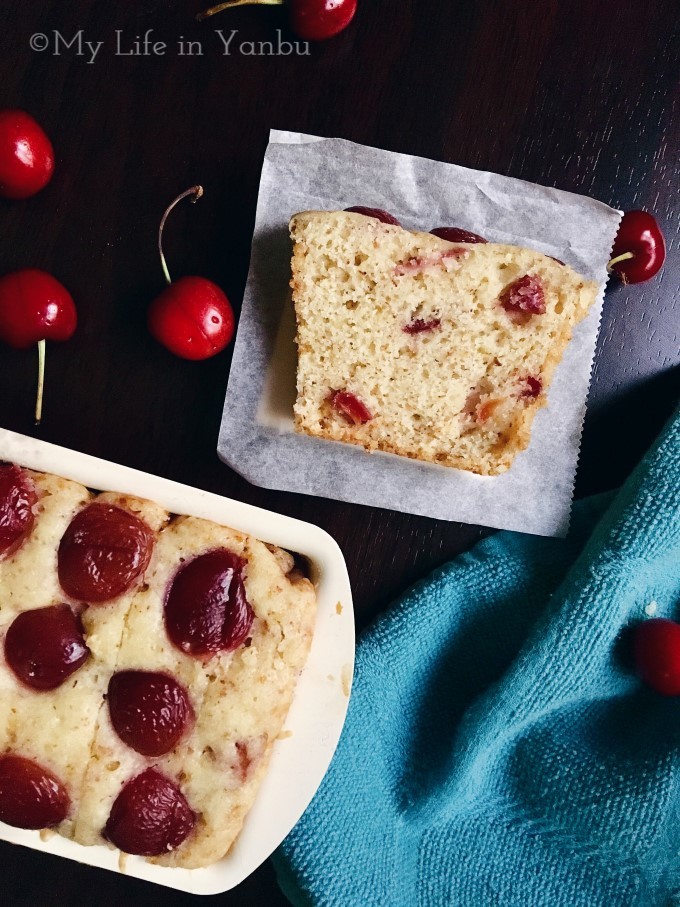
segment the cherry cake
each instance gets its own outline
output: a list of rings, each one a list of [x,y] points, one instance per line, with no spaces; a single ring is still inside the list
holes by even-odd
[[[213,522],[170,514],[155,503],[115,493],[94,493],[72,481],[0,462],[0,821],[24,828],[51,829],[84,845],[105,844],[167,866],[196,868],[216,862],[229,851],[254,800],[275,741],[281,731],[311,644],[316,611],[315,590],[288,553]]]
[[[575,325],[584,318],[597,296],[597,285],[551,257],[529,249],[492,243],[450,242],[435,235],[413,232],[361,213],[313,211],[294,215],[290,227],[294,247],[291,282],[297,322],[298,369],[295,425],[298,432],[432,462],[485,475],[502,474],[529,443],[533,417],[546,402],[546,392]]]

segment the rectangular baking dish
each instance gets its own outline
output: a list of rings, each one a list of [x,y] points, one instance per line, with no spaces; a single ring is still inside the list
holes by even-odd
[[[347,712],[354,662],[354,622],[351,592],[344,558],[335,540],[319,527],[294,519],[0,428],[0,460],[71,479],[95,490],[111,490],[150,499],[174,513],[191,515],[223,524],[309,558],[317,591],[318,613],[312,647],[281,737],[275,743],[268,771],[241,833],[226,857],[208,868],[189,870],[156,866],[104,846],[85,847],[50,832],[25,831],[0,823],[0,839],[193,894],[209,895],[227,891],[243,881],[274,851],[302,815],[321,782],[336,748]]]

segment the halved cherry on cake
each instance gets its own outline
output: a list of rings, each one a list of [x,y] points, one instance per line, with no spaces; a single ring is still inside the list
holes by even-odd
[[[34,510],[37,500],[35,489],[26,472],[14,464],[0,463],[0,559],[15,552],[31,531],[35,521]]]
[[[149,526],[136,515],[119,507],[96,502],[89,505],[75,516],[61,540],[58,552],[58,574],[62,589],[73,599],[90,603],[106,602],[128,591],[149,564],[154,544],[154,536]]]
[[[168,853],[180,846],[194,828],[196,816],[178,786],[154,768],[149,768],[126,783],[114,802],[103,835],[115,846],[126,853],[144,856],[157,856]]]
[[[154,757],[163,755],[173,750],[195,718],[189,695],[183,685],[167,674],[132,670],[115,673],[109,682],[107,699],[112,725],[123,742],[142,755]]]
[[[254,617],[253,609],[247,599],[244,583],[245,560],[227,549],[218,549],[199,556],[185,563],[178,571],[168,589],[164,605],[164,617],[166,630],[172,643],[184,653],[198,657],[210,657],[220,652],[232,651],[242,644],[249,635]]]
[[[36,762],[17,754],[6,753],[0,756],[0,821],[19,828],[28,829],[41,829],[56,826],[67,817],[70,807],[70,799],[64,786],[57,777]]]
[[[439,227],[430,231],[431,234],[450,242],[455,242],[475,244],[481,243],[485,245],[489,241],[480,235],[462,228],[454,227]]]
[[[349,213],[357,213],[367,217],[376,219],[385,224],[397,226],[401,226],[400,221],[386,210],[377,208],[360,206],[352,206],[344,210]]]
[[[7,663],[18,679],[33,690],[44,691],[56,689],[85,663],[89,655],[89,650],[84,640],[82,627],[78,618],[66,603],[23,612],[14,619],[5,636],[4,650]]]

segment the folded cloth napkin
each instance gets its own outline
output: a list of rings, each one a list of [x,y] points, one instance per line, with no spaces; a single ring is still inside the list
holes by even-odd
[[[362,638],[358,646],[355,683],[345,729],[330,769],[313,802],[274,858],[280,886],[293,904],[375,907],[544,907],[667,907],[680,904],[680,698],[665,698],[644,687],[626,664],[626,629],[653,613],[680,619],[680,412],[620,492],[578,504],[567,540],[539,539],[504,532],[486,540],[415,587]]]

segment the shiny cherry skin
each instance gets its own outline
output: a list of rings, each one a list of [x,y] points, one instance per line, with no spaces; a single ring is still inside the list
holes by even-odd
[[[612,262],[609,269],[618,274],[624,283],[638,283],[646,281],[656,275],[663,265],[666,253],[664,237],[659,225],[653,216],[644,211],[638,210],[624,213],[612,250]],[[617,257],[630,252],[633,257],[616,262]]]
[[[291,25],[296,34],[305,41],[322,41],[335,36],[348,27],[355,15],[357,6],[357,0],[290,0]]]
[[[32,530],[35,519],[34,510],[37,500],[35,489],[28,476],[22,469],[12,464],[0,463],[0,559],[10,555],[19,547]]]
[[[0,196],[10,199],[26,199],[39,192],[49,183],[54,171],[54,152],[51,142],[39,124],[28,114],[21,110],[5,109],[0,111]]]
[[[26,349],[43,340],[65,341],[71,338],[77,328],[77,313],[73,298],[63,285],[48,273],[35,269],[25,269],[7,274],[0,278],[0,340],[17,349]]]
[[[59,581],[64,592],[75,600],[95,604],[106,602],[128,591],[149,564],[154,544],[154,536],[147,524],[137,516],[121,508],[96,502],[87,506],[74,517],[61,540],[58,551],[58,571]]]
[[[175,355],[188,360],[204,360],[217,354],[226,348],[233,338],[235,323],[233,310],[227,297],[217,285],[207,279],[199,277],[183,277],[170,284],[153,302],[148,313],[148,327],[153,337]]]
[[[655,618],[644,621],[635,628],[633,640],[633,652],[636,671],[644,683],[659,693],[668,696],[680,696],[680,624],[666,618]]]
[[[355,206],[344,209],[346,212],[359,214],[376,219],[389,225],[402,226],[398,219],[388,212],[382,209],[360,206]]]
[[[126,783],[114,802],[103,835],[115,846],[126,853],[147,856],[157,856],[175,849],[183,843],[195,825],[196,817],[178,786],[154,768],[150,768]]]
[[[107,699],[112,724],[117,734],[124,743],[142,755],[156,757],[170,752],[184,735],[195,718],[188,692],[177,680],[166,674],[143,671],[122,671],[113,675],[109,683]]]
[[[488,241],[483,237],[473,232],[461,228],[453,227],[440,227],[430,231],[431,234],[450,242],[470,243],[471,244],[482,243],[486,244]]]
[[[88,660],[89,650],[84,640],[82,627],[78,618],[66,603],[19,613],[6,632],[4,648],[7,663],[18,679],[27,686],[38,691],[55,690]]]
[[[32,760],[12,753],[0,754],[0,821],[19,828],[28,829],[41,829],[56,826],[67,817],[70,807],[70,800],[64,785],[50,772]]]
[[[246,596],[243,575],[246,562],[227,549],[219,549],[199,556],[181,566],[169,587],[164,602],[164,617],[166,630],[172,643],[184,653],[198,657],[209,657],[220,652],[232,651],[244,642],[251,630],[254,614]]]

